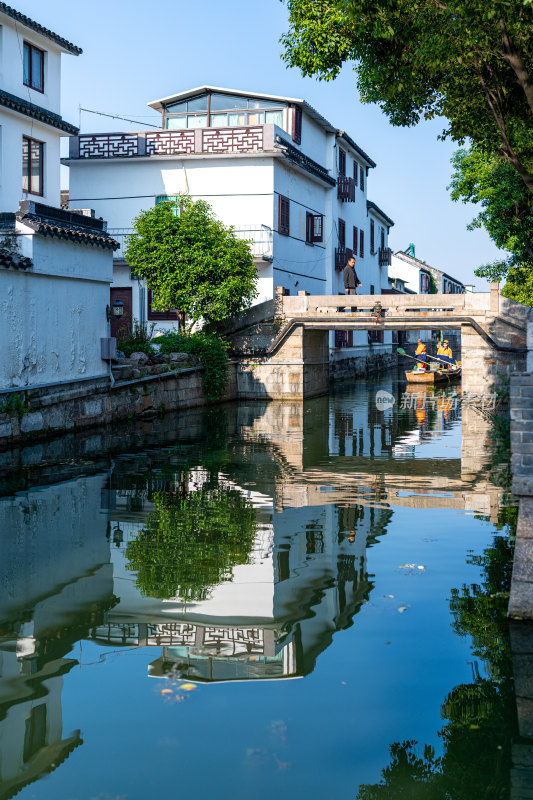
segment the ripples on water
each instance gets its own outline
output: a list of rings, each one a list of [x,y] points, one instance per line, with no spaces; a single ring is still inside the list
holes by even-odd
[[[487,456],[479,435],[461,434],[461,408],[442,399],[402,401],[403,384],[386,379],[357,385],[303,404],[239,404],[67,439],[3,458],[3,496],[0,500],[2,596],[0,602],[0,796],[62,800],[139,800],[164,795],[229,798],[356,798],[360,800],[510,798],[512,749],[518,741],[512,665],[505,614],[510,573],[510,548],[500,489],[492,484],[483,463]],[[375,406],[376,389],[392,392],[396,404],[384,413]]]

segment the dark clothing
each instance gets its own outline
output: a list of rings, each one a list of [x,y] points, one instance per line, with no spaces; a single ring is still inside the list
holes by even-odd
[[[352,295],[356,295],[356,289],[354,288],[350,288],[346,290],[348,294]]]
[[[343,271],[343,276],[344,286],[346,290],[350,290],[354,289],[353,294],[356,294],[355,289],[359,282],[359,280],[354,268],[347,263]],[[350,291],[350,295],[352,292]]]

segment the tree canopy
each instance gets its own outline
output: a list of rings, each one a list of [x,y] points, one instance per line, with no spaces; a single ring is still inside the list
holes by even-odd
[[[357,76],[357,85],[363,101],[378,103],[393,125],[412,126],[422,118],[446,117],[448,123],[442,135],[462,143],[468,139],[483,152],[500,156],[514,168],[529,192],[533,192],[533,143],[530,135],[533,119],[533,50],[531,46],[533,3],[527,0],[396,0],[295,0],[286,0],[289,12],[289,31],[281,39],[285,49],[284,58],[288,64],[299,68],[304,75],[330,80],[336,77],[344,63],[353,62]]]
[[[125,257],[133,272],[143,278],[153,294],[152,305],[157,310],[177,309],[182,326],[186,313],[193,322],[201,319],[210,324],[237,313],[249,306],[256,296],[257,274],[248,242],[237,237],[231,227],[227,227],[215,217],[209,205],[204,200],[195,201],[184,195],[176,202],[163,202],[141,213],[134,221],[134,234],[129,237]]]
[[[496,246],[508,252],[507,258],[481,266],[474,273],[491,281],[507,280],[503,290],[504,296],[533,306],[533,197],[511,165],[496,156],[488,156],[478,148],[459,149],[452,158],[454,170],[449,188],[453,200],[477,204],[482,209],[467,227],[471,230],[484,227]]]

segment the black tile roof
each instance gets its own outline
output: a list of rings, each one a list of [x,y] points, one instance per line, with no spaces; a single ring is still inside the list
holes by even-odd
[[[275,138],[276,143],[282,146],[285,156],[294,163],[314,175],[333,186],[336,186],[336,181],[329,173],[326,168],[319,164],[299,150],[282,137],[277,134]]]
[[[121,245],[107,233],[106,224],[102,219],[88,216],[75,212],[49,206],[33,201],[21,201],[19,211],[15,213],[0,213],[0,228],[12,228],[17,220],[32,229],[36,233],[43,236],[68,240],[79,243],[115,250]]]
[[[82,49],[76,46],[57,34],[48,29],[4,3],[0,1],[0,12],[4,13],[13,19],[26,27],[31,29],[54,42],[66,51],[74,55],[78,55],[82,53]]]
[[[381,216],[387,223],[391,228],[395,224],[393,220],[378,207],[373,201],[367,200],[367,210],[370,210]]]
[[[0,248],[0,266],[4,267],[24,270],[32,267],[33,263],[30,258],[22,256],[16,252],[7,248]]]
[[[363,159],[368,163],[370,167],[375,168],[377,165],[369,155],[359,147],[353,139],[344,131],[338,130],[337,132],[338,136],[346,141],[354,151],[358,153],[361,157]]]
[[[54,127],[68,134],[75,135],[79,134],[79,129],[75,126],[65,121],[61,116],[28,101],[4,91],[0,89],[0,105]]]

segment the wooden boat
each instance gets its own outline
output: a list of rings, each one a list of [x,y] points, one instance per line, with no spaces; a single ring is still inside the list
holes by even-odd
[[[434,384],[442,382],[449,382],[453,380],[457,380],[461,375],[462,367],[453,367],[450,369],[439,369],[423,372],[406,371],[405,373],[408,383],[414,383],[434,385]]]

